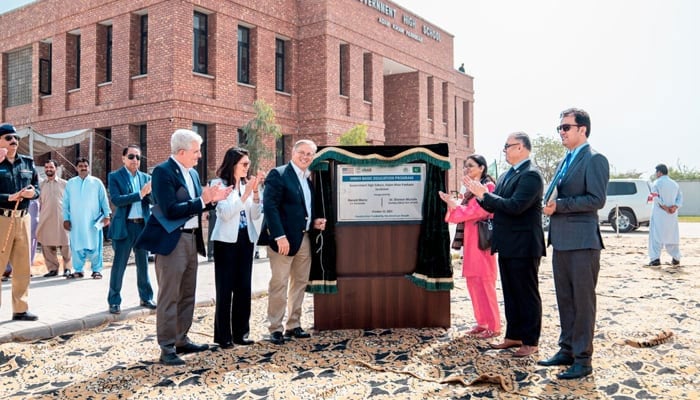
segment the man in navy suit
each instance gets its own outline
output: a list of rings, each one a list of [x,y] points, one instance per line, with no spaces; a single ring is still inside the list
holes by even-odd
[[[152,210],[152,215],[138,239],[135,247],[156,253],[155,266],[159,288],[157,314],[157,338],[161,351],[160,362],[167,365],[182,365],[186,363],[177,355],[208,350],[209,345],[193,343],[187,335],[192,323],[194,307],[198,264],[197,253],[206,256],[201,227],[201,212],[215,207],[215,203],[226,198],[232,189],[217,185],[202,188],[199,177],[194,167],[201,156],[200,146],[203,140],[197,133],[186,129],[178,129],[171,136],[171,157],[153,169],[152,180],[152,196],[155,204]]]
[[[600,232],[597,211],[604,206],[609,175],[609,166],[607,158],[592,149],[587,141],[591,130],[590,116],[585,110],[573,108],[562,111],[560,124],[557,129],[567,153],[566,157],[560,164],[552,184],[557,188],[556,195],[545,204],[544,213],[550,216],[549,234],[548,239],[554,250],[552,259],[554,280],[560,319],[561,331],[558,344],[560,349],[553,357],[537,362],[544,366],[569,365],[569,369],[556,375],[560,379],[576,379],[592,374],[591,364],[596,308],[596,296],[595,289],[600,268],[600,252],[604,247]]]
[[[145,221],[150,217],[151,187],[151,177],[147,174],[140,171],[141,151],[137,145],[130,145],[123,149],[122,159],[124,166],[108,174],[108,184],[110,199],[116,210],[109,226],[109,233],[114,251],[114,258],[111,270],[109,292],[108,297],[109,311],[113,314],[120,314],[122,299],[120,293],[128,259],[132,249],[134,253],[137,275],[137,285],[141,306],[151,309],[155,309],[156,305],[153,301],[153,291],[148,274],[147,251],[143,249],[133,249],[134,243],[145,226]]]
[[[504,149],[506,160],[512,167],[498,180],[494,193],[489,193],[485,186],[476,180],[469,182],[467,187],[478,199],[479,204],[486,210],[494,213],[493,226],[492,253],[498,252],[499,269],[503,291],[507,327],[503,342],[490,345],[496,349],[504,349],[512,347],[520,347],[512,356],[523,357],[536,353],[541,330],[542,307],[538,284],[538,273],[541,257],[545,255],[544,235],[542,227],[542,206],[543,180],[541,174],[530,161],[531,141],[525,132],[517,132],[508,136]]]
[[[326,222],[325,218],[314,218],[312,195],[313,191],[308,168],[318,147],[311,140],[300,140],[294,144],[291,163],[272,170],[266,177],[263,203],[264,213],[263,235],[268,236],[269,244],[269,255],[272,275],[269,285],[268,314],[270,341],[275,344],[283,344],[286,338],[307,338],[311,335],[302,329],[300,320],[302,303],[309,276],[312,259],[308,232],[312,228],[324,231]],[[286,331],[282,332],[285,308],[287,312]]]

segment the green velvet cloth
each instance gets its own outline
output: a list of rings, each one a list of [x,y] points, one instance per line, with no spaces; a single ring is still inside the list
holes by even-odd
[[[409,163],[426,163],[426,181],[424,190],[423,213],[418,243],[414,244],[402,244],[409,247],[418,246],[418,256],[414,272],[406,277],[414,283],[427,290],[450,290],[454,287],[452,272],[448,226],[444,221],[447,206],[439,199],[438,191],[446,191],[446,170],[450,168],[448,144],[434,144],[418,146],[341,146],[321,147],[310,167],[314,181],[316,217],[323,217],[327,219],[326,229],[322,232],[314,231],[311,235],[313,255],[309,284],[306,291],[311,293],[324,294],[337,293],[335,226],[337,219],[333,194],[335,189],[333,179],[336,164],[391,167]],[[387,250],[403,251],[387,243]]]

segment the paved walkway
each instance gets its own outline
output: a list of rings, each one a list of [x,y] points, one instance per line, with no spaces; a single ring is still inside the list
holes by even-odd
[[[105,268],[102,272],[104,276],[102,280],[94,280],[90,278],[90,270],[86,269],[86,278],[69,281],[62,276],[45,278],[41,275],[32,277],[29,292],[29,301],[30,311],[40,317],[36,322],[12,321],[11,281],[2,282],[2,304],[0,308],[0,344],[13,341],[37,340],[95,327],[107,322],[135,318],[156,312],[140,307],[136,283],[136,269],[134,264],[129,264],[125,273],[122,294],[122,314],[114,315],[108,312],[107,296],[109,285],[110,268]],[[200,257],[196,297],[197,306],[213,305],[215,297],[214,272],[214,264]],[[266,257],[254,261],[253,270],[252,289],[254,297],[266,293],[270,276],[269,262]],[[155,277],[154,262],[149,264],[149,273],[155,294],[157,294],[157,282]],[[261,256],[266,255],[261,247]]]

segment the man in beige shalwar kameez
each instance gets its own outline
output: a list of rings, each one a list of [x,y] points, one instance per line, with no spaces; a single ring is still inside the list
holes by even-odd
[[[48,160],[44,166],[47,179],[40,185],[40,200],[41,210],[37,232],[37,239],[41,246],[48,272],[45,277],[58,276],[59,264],[57,252],[60,247],[64,265],[64,275],[71,274],[71,253],[69,242],[68,231],[64,230],[62,209],[66,181],[56,176],[57,164],[55,160]]]

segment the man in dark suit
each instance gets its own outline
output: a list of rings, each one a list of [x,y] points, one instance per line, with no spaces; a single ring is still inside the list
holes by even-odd
[[[539,172],[529,159],[531,144],[528,134],[518,131],[508,136],[504,149],[506,160],[512,167],[498,180],[494,193],[489,193],[487,188],[475,180],[468,183],[468,188],[478,199],[479,204],[486,210],[494,213],[493,226],[492,253],[498,253],[499,269],[503,291],[507,328],[503,342],[490,345],[496,349],[520,347],[512,356],[525,357],[537,352],[541,326],[542,307],[538,284],[538,273],[541,257],[545,255],[544,235],[542,227],[542,206],[543,180]]]
[[[141,156],[141,149],[135,145],[131,145],[123,149],[122,159],[124,166],[108,174],[108,184],[110,199],[116,210],[109,226],[109,233],[114,251],[114,257],[110,275],[110,284],[108,298],[109,312],[113,314],[121,314],[121,297],[120,293],[128,259],[132,249],[134,253],[137,275],[137,285],[141,306],[151,309],[155,309],[156,305],[153,300],[153,291],[148,274],[147,251],[143,249],[133,249],[133,245],[150,215],[151,191],[151,177],[147,174],[139,171]]]
[[[208,345],[193,343],[187,336],[193,316],[198,263],[197,254],[206,256],[201,227],[201,213],[215,206],[216,202],[226,198],[231,191],[231,187],[209,186],[202,188],[199,177],[194,167],[201,156],[200,147],[203,139],[191,130],[177,129],[171,137],[171,157],[153,169],[152,180],[152,194],[155,205],[144,229],[138,239],[135,247],[156,253],[155,266],[159,288],[157,314],[157,339],[161,349],[160,361],[167,365],[182,365],[186,363],[177,355],[208,350]]]
[[[269,241],[269,255],[272,275],[269,285],[268,314],[270,341],[275,344],[283,344],[286,338],[307,338],[311,335],[301,328],[301,308],[305,290],[308,282],[312,258],[308,231],[312,228],[324,231],[326,220],[322,218],[314,218],[312,195],[313,191],[308,169],[317,148],[314,142],[307,140],[299,140],[293,147],[292,159],[290,163],[272,170],[266,177],[263,203],[264,213],[263,235],[267,236]],[[282,332],[285,308],[287,312],[286,331]]]
[[[592,374],[591,362],[596,309],[596,295],[595,290],[600,267],[600,255],[603,244],[599,229],[598,210],[604,206],[609,175],[609,165],[606,157],[593,150],[587,142],[591,128],[590,117],[584,110],[572,108],[564,111],[560,114],[561,121],[557,130],[567,151],[566,158],[561,162],[551,186],[556,188],[556,192],[547,202],[543,211],[550,219],[548,242],[553,246],[553,273],[561,326],[559,341],[559,350],[553,357],[537,362],[544,366],[569,365],[569,369],[556,375],[560,379],[576,379]]]

